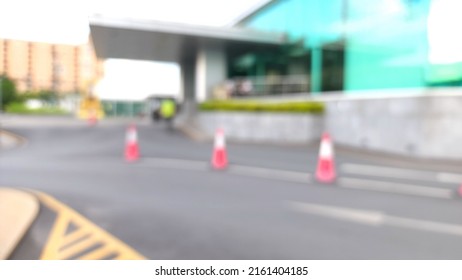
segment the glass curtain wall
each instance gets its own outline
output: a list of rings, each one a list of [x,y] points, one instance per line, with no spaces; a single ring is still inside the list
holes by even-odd
[[[378,1],[360,0],[281,0],[272,2],[240,23],[242,27],[272,32],[284,32],[290,43],[276,53],[254,52],[238,58],[231,58],[230,71],[231,75],[267,76],[272,75],[302,75],[306,81],[309,90],[314,94],[324,91],[337,91],[342,90],[349,94],[364,90],[403,88],[418,88],[433,85],[452,85],[462,78],[461,63],[435,63],[430,60],[430,48],[435,41],[429,33],[429,29],[434,30],[436,20],[430,21],[431,16],[436,19],[436,9],[431,0],[382,0]],[[444,28],[440,28],[440,32],[444,32]]]

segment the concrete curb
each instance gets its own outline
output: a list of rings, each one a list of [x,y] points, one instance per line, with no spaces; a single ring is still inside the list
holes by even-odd
[[[355,158],[356,159],[385,163],[392,166],[406,168],[412,168],[433,171],[441,171],[442,169],[448,172],[453,172],[460,173],[462,164],[462,160],[421,158],[409,156],[410,155],[402,155],[394,153],[371,150],[348,146],[347,145],[335,144],[335,148],[338,154],[347,155]]]
[[[17,246],[35,220],[39,212],[40,206],[38,199],[33,195],[27,192],[19,190],[7,188],[0,188],[0,213],[2,213],[0,216],[0,260],[4,260],[8,258]]]
[[[27,141],[25,138],[14,133],[4,130],[0,130],[0,150],[2,150],[11,149],[25,144]]]
[[[191,124],[182,122],[184,123],[178,123],[174,126],[189,138],[195,141],[199,142],[203,142],[210,141],[212,138],[207,135]]]

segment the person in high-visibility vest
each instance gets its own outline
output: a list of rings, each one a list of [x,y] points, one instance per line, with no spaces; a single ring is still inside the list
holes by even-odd
[[[161,103],[160,111],[162,118],[166,120],[168,124],[169,128],[172,128],[172,122],[176,112],[176,105],[173,99],[163,99]]]

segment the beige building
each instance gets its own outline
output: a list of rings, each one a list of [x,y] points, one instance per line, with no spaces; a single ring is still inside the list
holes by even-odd
[[[103,62],[97,59],[91,40],[86,44],[77,46],[42,43],[3,39],[0,39],[0,75],[4,74],[15,81],[19,92],[30,91],[51,90],[61,94],[81,92],[88,89],[89,83],[94,82],[102,77],[103,73]]]

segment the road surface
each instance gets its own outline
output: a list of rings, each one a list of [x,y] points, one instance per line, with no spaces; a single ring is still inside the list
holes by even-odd
[[[283,146],[258,144],[226,143],[231,165],[227,171],[212,171],[209,165],[212,142],[194,142],[179,132],[169,132],[162,126],[140,122],[137,127],[142,159],[132,164],[124,162],[123,153],[127,121],[112,121],[92,126],[72,120],[43,119],[5,122],[5,127],[27,139],[27,143],[19,148],[0,152],[0,186],[27,189],[51,195],[149,259],[462,259],[462,200],[457,198],[457,190],[462,180],[462,167],[454,165],[425,164],[391,158],[380,158],[336,149],[336,161],[339,177],[335,185],[321,185],[314,180],[318,149],[317,145],[303,146]],[[46,209],[42,209],[39,224],[31,229],[22,245],[11,258],[38,258],[48,237],[53,220]]]

